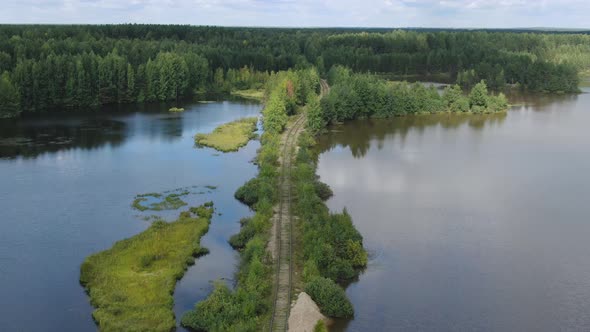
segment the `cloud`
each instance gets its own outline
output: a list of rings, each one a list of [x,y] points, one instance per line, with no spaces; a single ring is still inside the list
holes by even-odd
[[[588,24],[584,14],[590,10],[590,2],[581,0],[377,0],[200,0],[5,0],[0,15],[0,23],[145,23],[244,26],[344,26],[385,27],[457,27],[508,28],[512,27],[541,26],[587,28]]]

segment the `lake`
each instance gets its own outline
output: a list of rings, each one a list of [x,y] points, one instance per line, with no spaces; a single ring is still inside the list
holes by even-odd
[[[327,204],[332,211],[340,211],[346,207],[359,231],[370,254],[369,265],[359,279],[348,286],[347,293],[355,308],[355,318],[350,321],[338,321],[333,330],[360,331],[590,331],[590,135],[590,89],[584,88],[584,94],[573,96],[511,95],[510,100],[515,104],[507,114],[483,116],[469,115],[461,116],[451,115],[413,116],[383,120],[360,120],[333,127],[320,140],[318,174],[335,192]]]
[[[208,132],[223,123],[247,116],[257,116],[262,108],[258,103],[227,102],[181,105],[187,110],[180,114],[167,113],[169,105],[123,106],[103,109],[95,113],[47,116],[0,121],[0,331],[94,331],[96,327],[91,317],[92,307],[79,281],[79,267],[86,256],[111,247],[114,242],[137,234],[150,225],[145,217],[157,215],[173,221],[181,210],[154,212],[133,210],[130,205],[137,194],[188,188],[192,193],[181,198],[192,206],[213,200],[218,213],[213,218],[209,231],[202,239],[202,245],[210,249],[210,254],[200,258],[177,285],[175,296],[175,311],[178,318],[212,290],[212,280],[225,279],[231,284],[239,257],[227,242],[230,236],[239,231],[239,219],[253,213],[232,197],[238,187],[257,174],[257,167],[251,163],[259,146],[259,141],[252,141],[238,152],[222,154],[208,148],[198,149],[194,147],[193,135],[199,132]]]

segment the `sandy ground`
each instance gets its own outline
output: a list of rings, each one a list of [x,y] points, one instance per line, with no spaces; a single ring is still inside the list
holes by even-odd
[[[312,300],[310,296],[302,291],[299,295],[297,300],[291,309],[288,324],[289,328],[288,329],[289,332],[312,332],[318,320],[323,320],[327,322],[329,320],[320,311],[316,303]]]

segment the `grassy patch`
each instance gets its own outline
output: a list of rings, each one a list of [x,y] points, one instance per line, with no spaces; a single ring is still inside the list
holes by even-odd
[[[206,146],[211,147],[219,151],[226,152],[236,151],[247,144],[249,140],[256,137],[255,133],[256,129],[257,119],[253,117],[241,119],[228,123],[222,125],[218,127],[210,134],[197,134],[195,137],[195,143],[199,146]]]
[[[91,304],[97,309],[93,312],[93,317],[102,331],[172,331],[175,326],[172,295],[177,280],[182,277],[187,267],[194,263],[194,257],[204,254],[206,250],[200,247],[200,237],[207,232],[213,208],[204,205],[181,213],[176,221],[169,223],[157,220],[145,231],[132,237],[115,243],[112,248],[87,257],[81,267],[80,283],[86,288],[91,300]]]
[[[173,107],[169,109],[169,112],[184,112],[185,110],[186,109],[182,108]]]
[[[245,90],[236,90],[231,92],[232,95],[237,96],[243,98],[255,100],[262,101],[264,97],[264,89],[249,89]]]

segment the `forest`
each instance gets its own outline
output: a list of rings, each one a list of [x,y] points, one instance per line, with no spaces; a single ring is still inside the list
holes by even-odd
[[[488,91],[487,84],[483,80],[468,89],[468,95],[457,85],[447,86],[441,94],[434,86],[426,87],[423,83],[391,82],[380,79],[372,75],[352,73],[350,69],[335,65],[327,74],[329,83],[332,87],[328,95],[321,99],[320,108],[310,108],[308,118],[308,126],[315,132],[319,132],[328,124],[361,118],[382,118],[412,114],[432,114],[445,112],[458,113],[471,113],[476,114],[505,112],[508,107],[507,97],[501,92],[495,95]]]
[[[376,29],[301,29],[205,27],[182,25],[128,25],[4,25],[0,26],[0,117],[11,117],[20,114],[95,107],[106,104],[176,100],[202,93],[226,93],[233,89],[261,88],[273,71],[316,67],[322,76],[335,65],[346,66],[359,73],[386,73],[408,78],[445,74],[449,81],[458,83],[462,88],[470,88],[484,79],[489,89],[502,90],[507,85],[542,92],[577,92],[580,73],[590,71],[590,35],[583,34],[489,31],[398,30]]]

